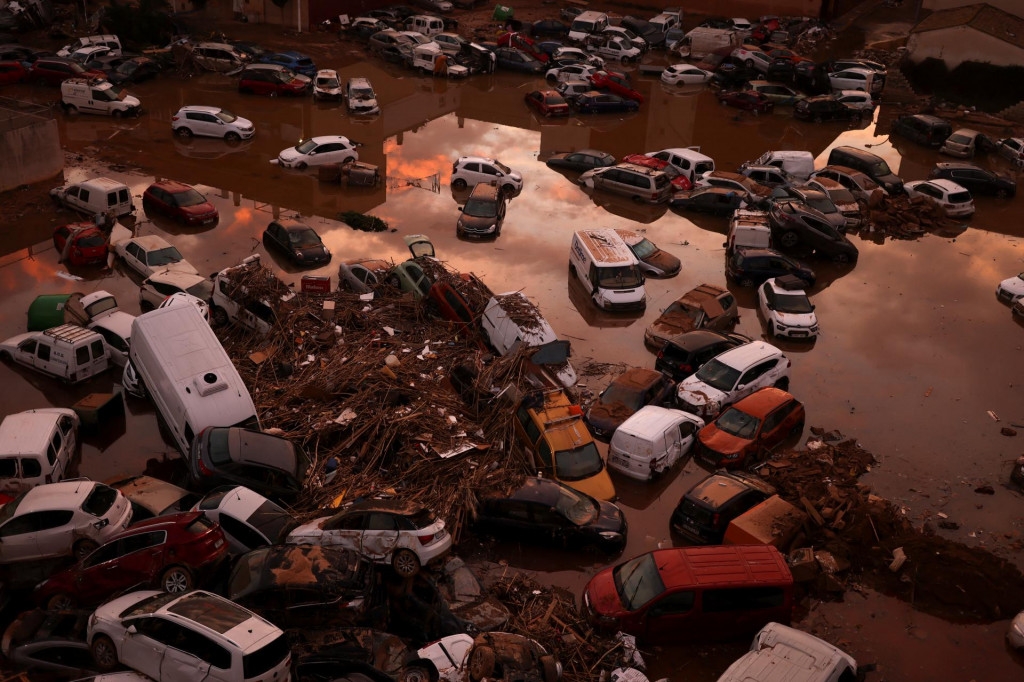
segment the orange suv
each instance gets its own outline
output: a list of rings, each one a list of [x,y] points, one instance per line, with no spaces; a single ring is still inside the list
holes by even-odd
[[[744,466],[750,460],[765,459],[769,450],[791,435],[802,431],[805,419],[804,406],[788,392],[772,387],[766,387],[735,403],[699,432],[695,452],[695,459],[703,465],[713,468],[725,468],[732,469]]]

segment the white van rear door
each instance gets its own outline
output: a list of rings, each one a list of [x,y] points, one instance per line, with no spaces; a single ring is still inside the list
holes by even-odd
[[[89,377],[94,376],[106,370],[108,366],[108,350],[106,345],[100,337],[88,343],[88,346],[80,346],[75,349],[75,356],[77,363],[77,368],[78,376],[83,379]]]

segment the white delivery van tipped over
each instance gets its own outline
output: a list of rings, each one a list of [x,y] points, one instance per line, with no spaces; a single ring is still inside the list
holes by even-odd
[[[553,329],[533,303],[522,292],[511,292],[494,296],[489,300],[481,318],[481,328],[499,354],[506,355],[519,344],[538,349],[531,359],[535,364],[549,367],[563,387],[574,388],[578,377],[569,360],[569,341],[559,341]]]
[[[255,407],[246,387],[228,355],[205,319],[194,306],[174,306],[159,309],[139,316],[132,325],[130,356],[130,365],[159,411],[180,450],[186,454],[196,436],[207,427],[226,427],[259,428]]]
[[[459,78],[467,76],[470,72],[467,68],[454,62],[449,56],[444,53],[436,42],[429,42],[413,47],[413,68],[425,73],[429,72],[435,75],[445,75],[450,78]]]

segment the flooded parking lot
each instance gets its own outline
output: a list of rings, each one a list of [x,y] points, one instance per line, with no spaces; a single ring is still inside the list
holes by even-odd
[[[905,180],[924,178],[940,155],[876,132],[874,120],[861,125],[796,123],[786,107],[759,117],[720,106],[707,90],[667,88],[654,78],[634,76],[648,101],[638,113],[538,121],[521,102],[541,81],[500,73],[455,83],[412,77],[379,64],[361,63],[341,70],[340,76],[368,76],[376,88],[383,113],[366,121],[348,117],[342,106],[238,95],[227,77],[212,75],[147,83],[134,89],[147,113],[133,121],[58,115],[61,137],[68,152],[67,181],[103,174],[127,182],[137,199],[155,177],[196,184],[221,211],[217,227],[189,229],[139,212],[138,233],[163,235],[204,275],[258,253],[289,283],[297,285],[302,274],[329,275],[336,286],[338,261],[358,257],[405,259],[404,234],[429,234],[441,259],[460,271],[474,271],[496,292],[520,290],[537,303],[560,337],[572,340],[573,359],[653,368],[654,356],[643,345],[643,331],[668,304],[700,282],[729,286],[742,307],[737,331],[757,339],[765,336],[754,293],[724,279],[725,218],[688,215],[581,190],[570,174],[550,170],[543,161],[554,152],[594,147],[617,156],[697,144],[726,171],[771,149],[809,149],[821,167],[834,145],[870,146]],[[978,198],[976,216],[960,230],[904,242],[851,236],[861,255],[856,265],[844,266],[811,257],[804,259],[819,275],[810,293],[822,331],[815,343],[774,341],[794,362],[790,389],[807,407],[807,424],[841,431],[874,453],[880,462],[865,479],[877,493],[901,505],[917,525],[935,525],[940,512],[961,525],[958,531],[937,531],[972,546],[984,546],[1023,565],[1021,495],[1005,485],[1013,459],[1022,453],[1021,439],[1000,435],[1000,427],[1024,423],[1024,328],[994,296],[996,283],[1024,269],[1023,200]],[[1015,679],[1023,668],[1001,645],[1006,623],[963,627],[920,615],[884,595],[849,593],[843,605],[823,604],[807,616],[808,622],[834,628],[862,662],[878,661],[889,679]],[[138,280],[118,267],[113,271],[73,268],[66,278],[48,237],[53,226],[74,220],[70,212],[44,207],[18,218],[18,228],[2,236],[0,334],[23,333],[28,305],[39,293],[108,290],[129,313],[138,314]],[[674,279],[647,281],[647,310],[639,316],[599,312],[567,267],[570,235],[583,227],[632,227],[682,260],[682,273]],[[455,236],[456,209],[464,199],[449,188],[452,161],[467,154],[494,157],[524,175],[524,190],[512,201],[499,239],[472,242]],[[162,439],[151,405],[130,400],[126,421],[85,442],[78,471],[97,480],[139,471],[165,476],[179,456],[170,440]],[[315,173],[284,170],[269,161],[304,137],[341,133],[361,143],[359,159],[378,165],[389,180],[379,188],[365,189],[320,183]],[[680,497],[704,472],[692,464],[651,486],[615,480],[632,531],[625,557],[674,543],[666,520]],[[87,393],[109,390],[120,379],[115,372],[70,389],[37,374],[3,365],[0,405],[5,413],[47,405],[68,405]],[[260,243],[268,221],[297,213],[308,219],[334,255],[331,265],[300,273]],[[256,123],[256,139],[239,144],[172,137],[169,119],[184,104],[220,105]],[[506,560],[575,593],[603,563],[602,557],[502,547]],[[699,652],[682,650],[659,654],[653,674],[710,680],[746,647],[742,644]],[[335,219],[347,209],[370,213],[389,222],[392,232],[357,233]],[[970,652],[970,666],[956,669],[926,653],[940,647]],[[19,85],[7,94],[40,103],[54,99],[54,90]],[[580,381],[596,394],[608,380],[593,375]],[[983,483],[995,487],[994,497],[973,493]],[[896,652],[885,645],[894,639],[903,643]],[[981,162],[1005,169],[995,158]]]

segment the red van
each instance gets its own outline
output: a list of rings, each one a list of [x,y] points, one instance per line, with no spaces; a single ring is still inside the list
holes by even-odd
[[[584,590],[583,609],[591,623],[602,630],[621,630],[645,641],[724,640],[748,636],[770,622],[790,623],[792,604],[793,580],[784,558],[774,546],[739,545],[675,548],[652,551],[613,567],[606,568],[593,577]]]

